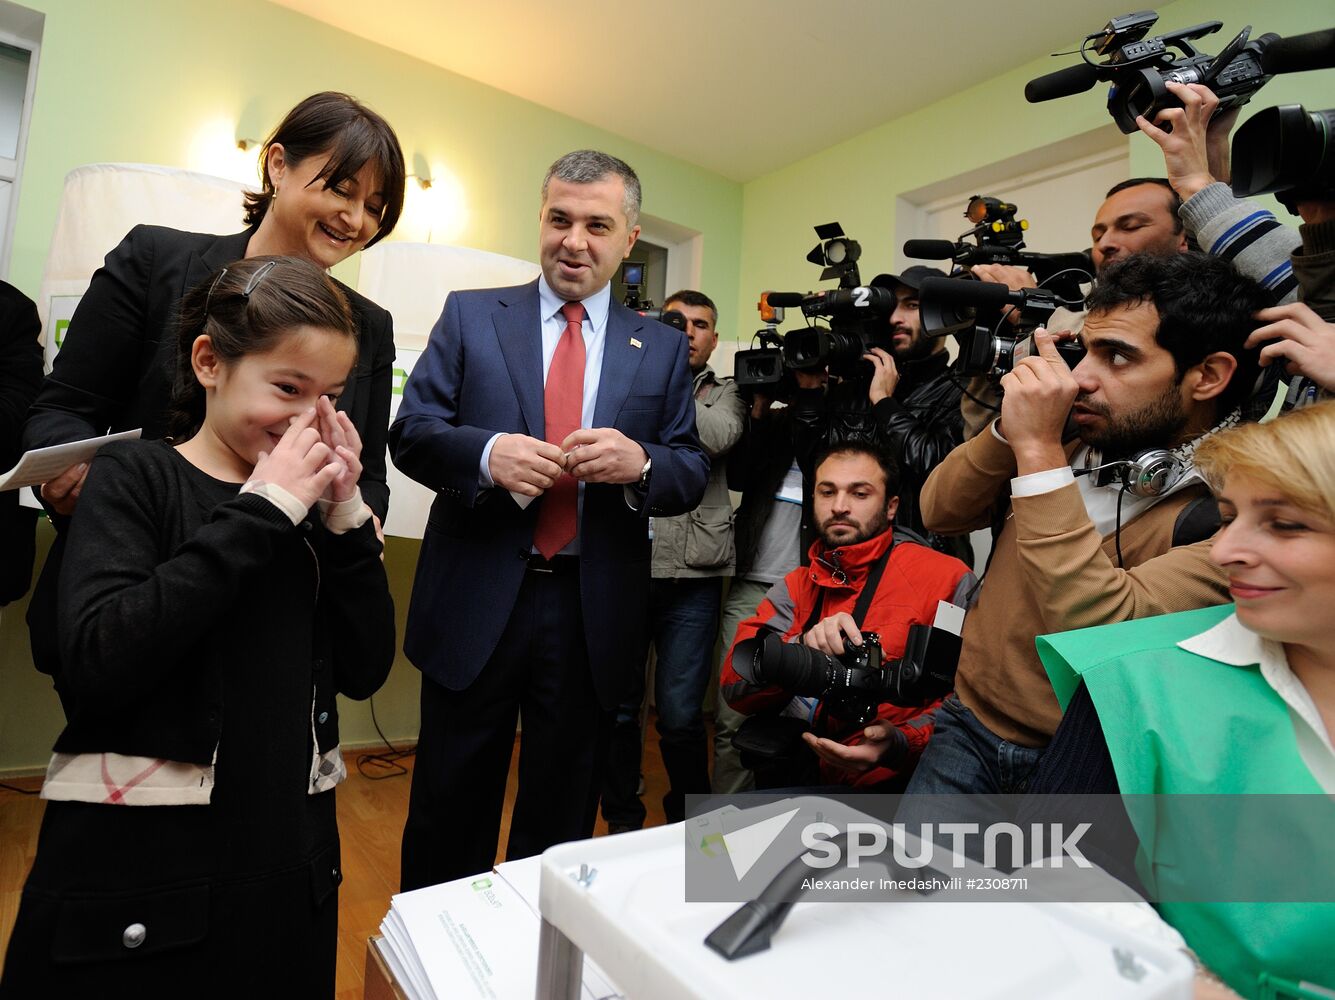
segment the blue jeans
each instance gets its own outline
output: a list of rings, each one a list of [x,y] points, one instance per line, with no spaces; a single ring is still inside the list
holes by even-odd
[[[663,804],[669,823],[684,820],[684,794],[710,792],[708,754],[702,709],[705,691],[711,679],[714,647],[718,631],[723,579],[719,577],[670,579],[656,578],[651,581],[649,619],[656,654],[655,693],[658,732],[669,788]],[[646,813],[636,793],[640,767],[639,710],[643,695],[643,666],[636,672],[640,678],[639,693],[618,708],[603,794],[602,813],[609,824],[642,827]]]
[[[1022,794],[1044,750],[1010,743],[993,733],[952,693],[937,711],[935,730],[906,789],[906,794],[970,793],[975,794]]]

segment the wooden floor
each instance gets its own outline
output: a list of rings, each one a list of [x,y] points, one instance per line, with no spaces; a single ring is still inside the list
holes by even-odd
[[[344,880],[340,890],[337,1000],[362,1000],[366,939],[376,932],[388,909],[391,895],[398,890],[399,845],[408,805],[410,778],[406,774],[375,781],[360,775],[356,767],[356,754],[347,754],[349,778],[337,791],[338,812]],[[15,920],[22,886],[32,862],[44,803],[36,796],[0,789],[0,964]],[[642,768],[646,787],[644,799],[650,826],[665,823],[661,802],[668,785],[650,718]],[[499,842],[502,850],[508,834],[516,786],[518,743],[516,739]],[[8,783],[31,789],[40,788],[40,778],[12,780]],[[594,834],[605,835],[606,827],[600,817]],[[411,769],[412,758],[403,761]]]

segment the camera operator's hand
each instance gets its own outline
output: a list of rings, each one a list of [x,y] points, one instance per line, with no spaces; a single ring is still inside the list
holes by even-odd
[[[762,420],[768,417],[774,400],[760,392],[756,392],[753,397],[750,413],[751,420]]]
[[[1002,399],[1000,433],[1009,442],[1016,457],[1018,475],[1025,475],[1067,465],[1062,438],[1067,419],[1080,388],[1072,372],[1055,347],[1056,338],[1041,327],[1033,333],[1037,353],[1022,360],[999,381],[1004,394]]]
[[[1233,109],[1216,115],[1219,99],[1210,89],[1202,85],[1168,82],[1164,85],[1182,104],[1182,108],[1169,108],[1159,113],[1152,124],[1143,115],[1136,118],[1140,130],[1157,144],[1163,152],[1168,180],[1184,202],[1214,181],[1229,179],[1228,137],[1240,109]]]
[[[871,348],[869,353],[863,355],[863,359],[868,361],[872,364],[874,371],[869,387],[868,394],[872,406],[893,395],[900,377],[894,358],[889,352],[882,348]]]
[[[852,616],[844,611],[817,622],[802,638],[802,643],[821,652],[835,656],[842,655],[846,649],[845,636],[852,645],[862,645],[862,636]]]
[[[1259,311],[1254,318],[1267,324],[1252,332],[1244,345],[1252,349],[1268,341],[1274,341],[1261,348],[1259,362],[1263,367],[1280,360],[1289,374],[1303,375],[1327,390],[1335,390],[1335,324],[1324,322],[1308,305],[1293,303]]]
[[[794,370],[793,374],[799,389],[820,389],[825,385],[828,379],[828,372],[825,368],[815,371]]]
[[[803,733],[803,739],[822,760],[836,767],[855,773],[862,773],[881,765],[895,767],[900,763],[908,748],[907,738],[898,728],[884,723],[874,723],[866,728],[861,735],[861,742],[849,746],[826,738],[821,738],[810,732]]]
[[[1037,287],[1037,282],[1033,274],[1026,268],[1008,265],[980,264],[970,267],[971,273],[981,281],[1004,284],[1013,291],[1018,291]],[[1020,310],[1009,306],[1005,313],[1006,319],[1013,324],[1018,324],[1022,318]]]

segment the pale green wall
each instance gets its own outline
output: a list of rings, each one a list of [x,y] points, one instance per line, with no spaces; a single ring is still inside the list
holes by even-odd
[[[897,119],[744,186],[742,262],[737,314],[752,321],[738,325],[746,333],[757,323],[756,300],[761,289],[803,290],[820,287],[818,269],[803,259],[817,240],[811,226],[836,220],[863,245],[862,276],[865,280],[904,261],[894,243],[896,198],[905,192],[1109,125],[1102,85],[1086,94],[1037,105],[1027,104],[1022,93],[1027,80],[1074,63],[1074,55],[1057,59],[1043,58]],[[1210,20],[1223,20],[1224,28],[1201,43],[1213,53],[1246,24],[1254,25],[1253,37],[1267,31],[1290,35],[1330,27],[1335,21],[1335,7],[1327,0],[1303,0],[1259,6],[1247,0],[1181,0],[1161,6],[1157,31],[1174,30]],[[1335,106],[1335,70],[1276,77],[1259,92],[1243,114],[1279,103],[1302,103],[1313,109]],[[1151,141],[1138,133],[1128,138],[1132,176],[1164,175],[1162,155]],[[1091,221],[1102,193],[1091,192],[1089,214]],[[1103,26],[1101,22],[1088,25],[1091,32]]]
[[[586,146],[599,147],[630,161],[642,178],[645,212],[703,234],[702,285],[725,302],[735,298],[740,255],[741,185],[628,140],[367,42],[261,0],[27,0],[47,15],[9,281],[35,297],[66,172],[89,162],[130,161],[193,167],[193,143],[202,123],[240,121],[242,136],[260,138],[294,102],[319,89],[344,89],[375,107],[394,124],[410,163],[417,156],[446,165],[464,190],[469,221],[455,243],[528,259],[535,258],[540,180],[545,167],[562,152]],[[0,611],[0,773],[43,766],[62,719],[49,682],[31,667],[21,604]],[[380,726],[394,740],[416,735],[416,672],[401,658],[376,702]],[[416,557],[417,543],[391,539],[386,559],[402,626]],[[365,703],[344,706],[343,738],[350,744],[376,740]],[[375,15],[393,16],[391,3]]]

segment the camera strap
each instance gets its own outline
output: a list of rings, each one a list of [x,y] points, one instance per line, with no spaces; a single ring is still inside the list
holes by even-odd
[[[862,589],[851,614],[859,630],[863,628],[863,620],[868,610],[895,544],[893,538],[891,544],[870,568]],[[825,599],[824,588],[822,588],[821,600],[816,602],[809,617],[798,635],[805,635],[821,618]]]

